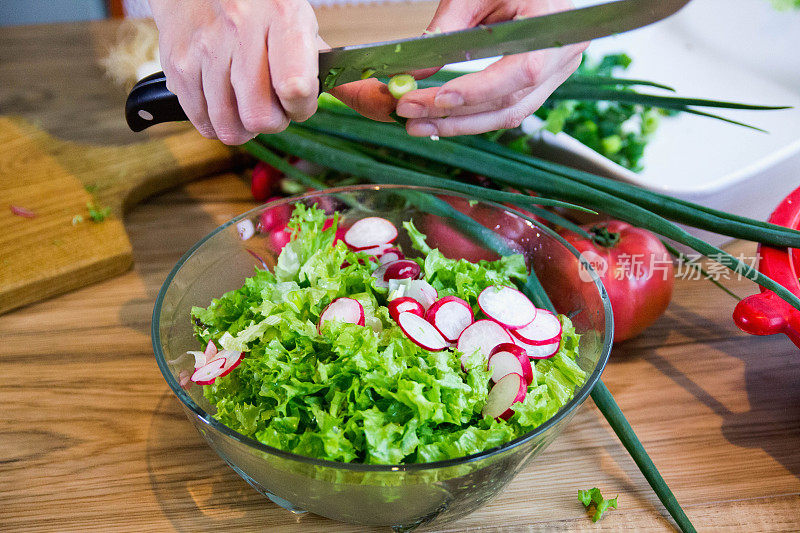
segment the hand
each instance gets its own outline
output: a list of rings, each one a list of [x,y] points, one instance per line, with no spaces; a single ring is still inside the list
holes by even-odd
[[[275,133],[285,129],[290,120],[304,121],[315,112],[318,92],[318,48],[325,45],[318,40],[316,18],[310,5],[304,0],[149,0],[160,32],[160,53],[168,89],[177,95],[180,103],[190,120],[203,136],[218,139],[229,145],[242,144],[260,133]]]
[[[408,92],[397,103],[397,115],[408,118],[406,127],[409,134],[415,136],[448,136],[472,134],[519,126],[522,120],[539,108],[546,99],[580,64],[582,53],[589,43],[582,43],[563,47],[507,56],[480,72],[464,75],[441,86]],[[537,16],[572,8],[570,0],[442,0],[429,27],[429,31],[449,31],[510,20],[515,18]]]

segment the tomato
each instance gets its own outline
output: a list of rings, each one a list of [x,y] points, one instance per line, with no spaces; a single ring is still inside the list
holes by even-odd
[[[433,215],[427,215],[419,223],[418,229],[427,235],[429,244],[433,247],[439,249],[445,257],[456,259],[463,258],[473,262],[481,260],[497,260],[500,256],[492,250],[488,249],[474,238],[464,232],[463,228],[459,228],[459,223],[450,219]],[[485,227],[493,231],[505,239],[510,247],[516,249],[520,247],[519,242],[529,229],[528,222],[522,218],[505,211],[499,212],[498,208],[482,203],[471,205],[469,201],[458,197],[444,197],[443,199],[455,209],[467,215]],[[521,210],[522,214],[533,215]]]
[[[621,341],[635,337],[654,322],[667,308],[672,294],[674,279],[674,268],[671,257],[658,236],[648,231],[621,221],[610,220],[584,227],[592,239],[564,230],[559,233],[575,247],[596,270],[609,296],[614,316],[614,341]]]

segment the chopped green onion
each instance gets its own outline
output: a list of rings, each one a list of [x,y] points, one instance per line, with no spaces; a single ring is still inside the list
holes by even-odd
[[[392,77],[388,83],[388,89],[394,98],[398,99],[409,92],[417,89],[417,82],[414,77],[408,74],[400,74]]]

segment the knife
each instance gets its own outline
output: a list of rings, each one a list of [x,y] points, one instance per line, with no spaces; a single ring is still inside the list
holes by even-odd
[[[368,77],[386,77],[399,73],[439,66],[451,63],[563,46],[620,33],[648,25],[670,16],[687,4],[691,0],[618,0],[613,2],[541,16],[509,21],[462,30],[384,42],[341,47],[319,52],[319,73],[320,91],[326,91],[336,86]],[[152,125],[165,122],[187,120],[176,96],[167,89],[165,73],[159,72],[137,82],[128,96],[125,112],[128,125],[134,131],[140,131]]]

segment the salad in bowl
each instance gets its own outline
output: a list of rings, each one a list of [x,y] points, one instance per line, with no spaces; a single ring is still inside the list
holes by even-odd
[[[596,382],[606,362],[611,343],[610,308],[595,276],[587,282],[576,254],[531,219],[503,207],[429,189],[406,187],[356,187],[311,194],[265,205],[222,226],[183,258],[164,285],[155,309],[154,342],[159,366],[194,424],[210,444],[245,480],[277,503],[295,511],[308,511],[350,522],[408,529],[433,519],[451,520],[470,512],[496,493],[558,434]]]

